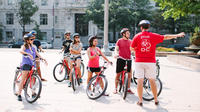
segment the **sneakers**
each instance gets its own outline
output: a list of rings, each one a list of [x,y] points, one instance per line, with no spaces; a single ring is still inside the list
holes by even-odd
[[[79,78],[79,82],[82,83],[83,82],[81,78]]]
[[[43,81],[48,81],[46,79],[42,78],[40,79]]]
[[[142,107],[143,105],[143,103],[138,101],[137,104],[137,105]]]
[[[32,97],[33,99],[36,98],[37,94],[35,93],[31,95],[33,96]]]
[[[71,82],[69,82],[68,85],[68,87],[71,87]]]
[[[129,89],[128,88],[127,93],[132,94],[134,94],[134,92],[133,92]]]
[[[67,75],[66,78],[66,80],[69,80],[69,75]]]
[[[116,88],[113,92],[113,94],[117,94],[118,92]]]
[[[22,99],[21,95],[16,96],[18,97],[18,101],[22,101]]]

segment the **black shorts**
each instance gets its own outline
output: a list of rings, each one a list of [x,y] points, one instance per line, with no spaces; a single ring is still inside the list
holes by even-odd
[[[117,59],[116,68],[116,73],[119,73],[123,71],[126,63],[126,61],[120,58]],[[128,60],[127,63],[127,71],[130,72],[132,64],[132,60]]]
[[[21,69],[25,71],[30,71],[32,67],[31,65],[25,64],[24,64]]]
[[[100,70],[100,67],[96,68],[91,67],[87,67],[88,71],[93,72],[91,73],[96,72],[100,72],[101,68]]]

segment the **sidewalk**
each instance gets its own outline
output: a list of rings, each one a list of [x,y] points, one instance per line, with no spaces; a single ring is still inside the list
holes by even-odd
[[[119,94],[116,95],[112,93],[114,89],[115,68],[115,59],[111,57],[108,58],[114,63],[114,65],[109,67],[105,72],[106,77],[108,81],[108,85],[107,92],[111,95],[108,97],[102,97],[97,100],[89,100],[85,92],[87,75],[86,70],[83,80],[83,84],[77,92],[73,92],[72,88],[68,88],[66,81],[60,83],[55,81],[52,74],[53,68],[55,64],[59,62],[62,56],[58,50],[47,50],[47,52],[40,54],[46,58],[49,64],[48,66],[44,66],[44,64],[41,64],[41,68],[43,75],[48,81],[43,83],[41,97],[38,101],[33,104],[27,103],[24,98],[23,102],[18,102],[16,98],[12,92],[12,85],[14,76],[14,72],[16,67],[19,63],[21,56],[18,51],[19,50],[0,49],[0,56],[1,54],[0,63],[1,70],[0,87],[1,92],[0,95],[0,112],[68,112],[66,111],[73,112],[132,112],[200,112],[200,91],[199,87],[200,83],[200,73],[167,60],[167,58],[163,57],[159,58],[160,60],[161,71],[160,72],[160,78],[163,84],[163,89],[161,94],[159,97],[160,104],[158,107],[154,105],[154,101],[148,102],[144,101],[143,108],[140,107],[136,104],[138,100],[137,96],[136,85],[132,82],[131,89],[136,93],[133,95],[128,95],[126,100],[123,100],[121,95]],[[86,54],[83,57],[85,68],[88,60]],[[22,92],[22,97],[25,97]]]

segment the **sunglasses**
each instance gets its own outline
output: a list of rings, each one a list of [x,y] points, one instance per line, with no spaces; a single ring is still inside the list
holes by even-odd
[[[32,41],[35,39],[28,39]]]

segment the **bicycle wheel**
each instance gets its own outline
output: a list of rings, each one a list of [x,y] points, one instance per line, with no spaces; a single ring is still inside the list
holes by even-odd
[[[81,73],[81,77],[85,76],[84,75],[84,71],[85,71],[83,62],[82,61],[80,67]]]
[[[152,93],[149,80],[145,78],[143,84],[143,99],[147,101],[150,101],[154,99],[153,93]],[[157,77],[155,81],[157,88],[157,98],[159,96],[162,90],[162,83],[160,79],[158,78]]]
[[[19,89],[19,85],[21,81],[21,74],[22,74],[21,70],[17,68],[17,70],[16,70],[14,79],[13,84],[13,91],[14,95],[17,95],[17,93]]]
[[[160,66],[156,64],[156,75],[157,73],[156,77],[159,77],[160,73]]]
[[[93,77],[91,79],[88,84],[86,89],[86,93],[89,98],[93,100],[100,98],[105,92],[107,88],[108,83],[106,77],[103,75],[101,73],[97,79],[97,75],[96,75]]]
[[[128,84],[128,73],[123,74],[125,75],[124,79],[123,92],[123,98],[125,101],[126,95],[127,97]]]
[[[76,78],[76,75],[73,67],[72,74],[71,73],[72,77],[72,87],[74,91],[77,89],[78,85],[80,85],[78,78]]]
[[[41,90],[42,88],[42,84],[41,80],[37,74],[32,74],[31,79],[30,76],[25,84],[24,91],[25,98],[27,102],[32,103],[36,101],[40,96]]]
[[[135,84],[137,85],[137,78],[135,76],[135,71],[133,71],[133,78],[132,78]]]
[[[63,63],[59,63],[56,65],[55,66],[53,70],[53,75],[55,80],[59,82],[63,82],[61,81],[65,80],[66,74],[67,72],[68,74],[67,69],[64,65],[63,67]]]

